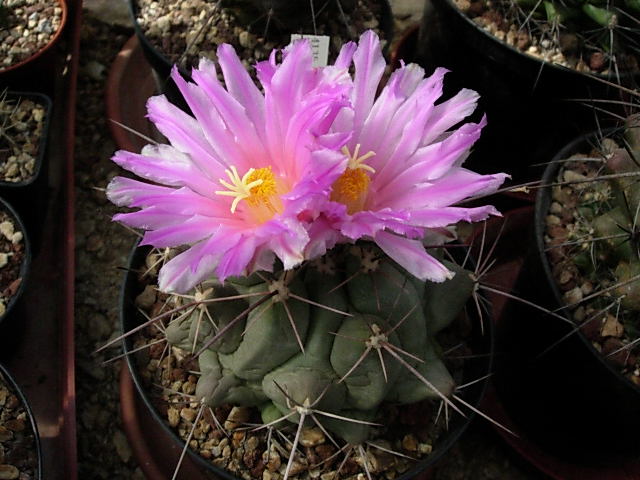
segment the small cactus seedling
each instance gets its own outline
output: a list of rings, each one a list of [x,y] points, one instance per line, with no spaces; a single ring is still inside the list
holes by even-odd
[[[637,114],[627,118],[623,134],[615,141],[607,137],[587,156],[578,153],[565,162],[560,171],[557,184],[553,187],[551,208],[546,220],[547,255],[552,265],[553,273],[576,322],[587,337],[598,345],[605,354],[632,379],[637,377],[637,357],[634,353],[640,334],[640,199],[639,193],[640,183],[640,123]]]

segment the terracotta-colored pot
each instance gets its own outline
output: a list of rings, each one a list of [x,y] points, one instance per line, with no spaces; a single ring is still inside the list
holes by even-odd
[[[40,63],[46,57],[50,54],[56,44],[60,41],[67,22],[69,11],[67,0],[57,0],[62,11],[60,25],[58,29],[46,45],[41,48],[30,56],[20,61],[5,68],[0,68],[0,80],[5,80],[6,77],[14,78],[20,71],[29,69]]]

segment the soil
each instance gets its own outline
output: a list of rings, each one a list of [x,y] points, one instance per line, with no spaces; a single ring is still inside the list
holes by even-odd
[[[605,51],[576,34],[564,30],[563,26],[554,28],[548,23],[530,17],[525,26],[521,27],[527,16],[526,12],[516,9],[513,2],[498,0],[453,0],[456,6],[474,21],[478,26],[508,45],[526,54],[541,60],[573,69],[579,72],[594,74],[615,75],[619,72],[639,72],[639,56],[628,52],[618,52],[616,56],[617,66],[611,63]],[[626,42],[621,38],[620,43]]]
[[[25,60],[46,46],[55,35],[62,22],[62,10],[58,0],[5,0],[0,5],[0,72],[5,69]]]
[[[190,447],[217,467],[225,469],[243,478],[281,479],[288,460],[295,433],[293,424],[279,432],[280,438],[274,439],[275,433],[266,428],[259,431],[247,430],[245,425],[261,425],[259,409],[227,405],[214,409],[206,408],[199,418],[200,404],[194,400],[199,368],[198,361],[188,352],[173,346],[168,349],[163,331],[173,317],[148,327],[135,337],[133,348],[139,352],[136,357],[140,377],[146,386],[149,397],[159,413],[183,440],[190,438]],[[386,426],[374,429],[375,436],[370,442],[382,446],[384,451],[369,445],[365,447],[369,471],[372,477],[390,480],[396,478],[436,450],[452,414],[439,411],[440,401],[424,401],[411,405],[383,405],[375,422]],[[366,478],[367,472],[362,466],[362,454],[352,454],[341,464],[345,457],[319,428],[313,426],[302,429],[301,439],[303,455],[296,456],[290,479],[309,479]],[[157,291],[156,280],[159,253],[153,250],[146,258],[146,266],[138,268],[140,284],[135,303],[147,318],[153,318],[167,309],[177,299]],[[446,360],[448,368],[461,385],[464,359],[473,353],[464,343],[472,331],[467,317],[462,316],[459,320],[438,335],[438,341],[444,351],[455,350]],[[194,420],[201,418],[195,426]],[[390,454],[387,450],[399,453]]]
[[[21,271],[22,266],[25,256],[24,236],[15,220],[5,211],[0,211],[0,319],[2,318],[12,298],[18,291],[22,282]]]
[[[29,415],[23,404],[0,372],[0,479],[14,480],[12,479],[27,480],[36,479],[38,474],[38,462],[36,442]]]
[[[10,183],[18,183],[27,182],[34,178],[37,172],[36,168],[44,131],[46,107],[29,98],[16,99],[6,94],[0,101],[0,181]]]
[[[601,200],[610,198],[611,190],[608,183],[595,181],[553,187],[550,211],[546,218],[546,234],[544,238],[553,275],[567,305],[578,304],[571,308],[571,315],[583,334],[603,356],[610,363],[635,384],[640,386],[640,359],[637,341],[640,336],[640,313],[629,309],[616,307],[604,311],[620,294],[614,289],[590,300],[581,301],[597,292],[604,291],[619,282],[614,275],[614,266],[606,262],[602,254],[606,240],[592,241],[599,236],[594,233],[593,223],[585,219],[585,208],[606,213],[611,207]],[[602,172],[604,155],[601,148],[575,155],[560,168],[557,178],[557,182],[568,182],[598,177]],[[610,140],[606,140],[610,152],[615,144]],[[624,239],[618,239],[616,245],[624,243]]]
[[[137,19],[146,37],[155,48],[169,58],[171,63],[176,63],[183,67],[197,66],[199,58],[203,56],[215,60],[217,45],[224,43],[231,44],[246,65],[252,65],[257,61],[266,60],[273,48],[281,48],[289,44],[291,33],[314,33],[331,36],[330,51],[330,59],[335,59],[344,41],[356,40],[361,32],[371,28],[378,33],[384,44],[384,33],[381,29],[380,17],[381,13],[380,3],[375,0],[357,0],[357,7],[349,14],[346,22],[328,8],[319,11],[316,20],[316,31],[310,21],[298,27],[297,31],[288,31],[284,28],[279,28],[278,17],[274,18],[268,25],[259,17],[247,27],[247,22],[239,19],[231,10],[218,8],[217,3],[205,0],[189,0],[178,2],[174,0],[137,0],[139,10]],[[176,8],[176,3],[180,3],[180,8]]]

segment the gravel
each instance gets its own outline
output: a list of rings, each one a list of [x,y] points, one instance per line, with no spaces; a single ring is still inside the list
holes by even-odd
[[[245,64],[250,66],[257,61],[266,60],[273,47],[281,48],[290,44],[290,33],[310,33],[314,31],[311,22],[304,23],[304,19],[300,20],[302,26],[293,32],[282,26],[282,22],[276,14],[268,24],[258,15],[254,18],[240,20],[232,10],[218,8],[217,2],[203,0],[138,0],[139,10],[137,20],[151,43],[174,63],[184,66],[197,66],[200,55],[215,60],[217,44],[228,43],[234,47]],[[319,12],[316,22],[317,34],[331,36],[330,58],[336,58],[343,40],[356,40],[361,32],[367,29],[375,29],[384,40],[384,32],[380,32],[380,24],[377,13],[380,9],[378,0],[356,0],[354,10],[345,13],[348,23],[327,8]]]
[[[44,106],[31,99],[16,99],[6,95],[0,96],[0,181],[11,183],[27,182],[33,178],[36,172],[36,164],[42,137],[44,133],[45,117],[46,111]]]
[[[0,11],[0,71],[16,64],[28,58],[47,45],[61,26],[62,12],[59,1],[55,0],[5,0]]]

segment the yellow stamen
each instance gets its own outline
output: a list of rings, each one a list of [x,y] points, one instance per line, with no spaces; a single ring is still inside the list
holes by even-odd
[[[352,214],[363,209],[366,201],[370,183],[370,177],[366,172],[375,173],[375,169],[363,162],[376,154],[371,151],[359,157],[360,144],[356,144],[353,155],[352,156],[347,146],[342,148],[342,151],[348,158],[347,170],[333,183],[330,199],[346,205],[348,213]]]
[[[240,178],[235,166],[231,166],[229,170],[225,170],[230,182],[223,179],[219,180],[222,185],[229,190],[214,191],[219,195],[235,197],[231,206],[231,212],[234,214],[240,201],[245,199],[247,204],[250,208],[250,212],[257,221],[261,223],[273,217],[276,213],[281,212],[283,207],[279,195],[283,193],[270,167],[266,167],[257,169],[251,168]]]

